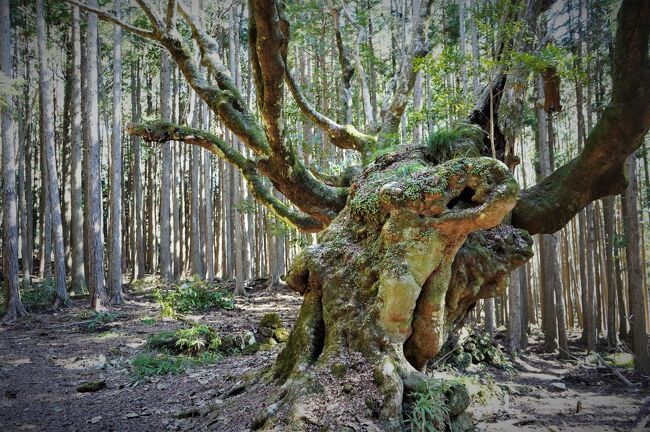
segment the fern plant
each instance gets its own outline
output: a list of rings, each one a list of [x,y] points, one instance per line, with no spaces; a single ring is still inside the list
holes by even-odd
[[[416,391],[411,394],[413,401],[412,408],[409,414],[407,414],[406,424],[411,432],[433,432],[444,431],[446,427],[450,422],[449,414],[449,410],[445,402],[445,393],[448,389],[448,385],[445,381],[439,380],[425,380]]]

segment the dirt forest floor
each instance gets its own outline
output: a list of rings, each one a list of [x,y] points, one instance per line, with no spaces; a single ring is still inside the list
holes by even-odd
[[[211,310],[201,314],[185,316],[183,321],[160,317],[160,307],[151,293],[144,290],[127,289],[127,303],[113,311],[116,319],[100,331],[88,332],[87,298],[78,298],[65,310],[46,309],[31,315],[14,325],[0,328],[0,431],[187,431],[202,430],[206,420],[203,414],[223,404],[224,393],[238,384],[244,376],[249,376],[272,363],[281,346],[249,355],[236,355],[220,358],[216,363],[196,366],[181,373],[136,380],[129,361],[145,350],[148,336],[162,331],[180,328],[193,321],[212,326],[222,335],[255,330],[262,316],[269,312],[278,312],[288,329],[295,319],[302,299],[285,288],[266,289],[258,284],[245,299],[237,299],[234,310]],[[590,363],[584,352],[575,347],[570,362],[558,362],[553,355],[542,354],[538,340],[534,338],[530,347],[510,370],[473,366],[463,373],[451,370],[434,372],[435,378],[454,377],[466,383],[472,395],[471,410],[477,431],[539,430],[544,431],[614,431],[649,430],[650,388],[647,382],[622,368],[618,368],[631,383],[626,384],[611,368]],[[247,431],[250,420],[262,407],[263,399],[245,394],[230,397],[229,406],[237,408],[221,410],[211,430]],[[101,380],[107,385],[94,392],[78,392],[78,386]]]

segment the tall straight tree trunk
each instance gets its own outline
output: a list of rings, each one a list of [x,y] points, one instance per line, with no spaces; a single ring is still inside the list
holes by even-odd
[[[87,239],[86,258],[88,265],[87,281],[90,292],[90,303],[92,308],[97,311],[105,309],[108,302],[105,285],[104,266],[104,246],[102,238],[101,181],[101,148],[99,138],[99,126],[98,87],[97,83],[98,77],[97,63],[98,57],[98,37],[97,18],[95,14],[88,13],[87,20],[86,49],[86,109],[87,140],[85,184],[86,194],[85,217],[86,221],[85,226]],[[92,7],[97,7],[97,0],[91,0],[87,3]]]
[[[213,207],[212,184],[212,156],[208,151],[203,151],[204,163],[204,170],[203,191],[204,203],[205,207],[204,212],[205,221],[204,240],[205,249],[206,277],[208,283],[214,282],[214,241],[212,225],[213,223]],[[204,107],[203,114],[203,123],[206,128],[208,124],[208,112],[207,107]]]
[[[172,280],[171,263],[172,256],[171,251],[171,233],[170,228],[171,206],[171,199],[170,195],[172,175],[171,144],[169,141],[161,144],[162,159],[161,170],[160,211],[160,272],[162,279],[168,281]],[[165,50],[161,54],[161,93],[160,97],[161,109],[161,116],[163,121],[170,121],[171,117],[171,111],[170,100],[171,96],[170,69],[170,62],[169,55]]]
[[[637,186],[635,153],[628,157],[626,165],[629,183],[622,200],[623,217],[626,223],[627,255],[627,270],[628,291],[631,319],[632,347],[635,358],[635,370],[639,373],[650,374],[650,356],[648,352],[648,340],[646,330],[645,308],[648,300],[644,295],[643,278],[643,266],[641,260],[639,220],[637,201],[638,190]]]
[[[615,257],[614,261],[617,290],[617,294],[618,326],[618,336],[620,340],[626,340],[628,336],[628,317],[626,311],[627,310],[624,295],[625,286],[623,279],[623,270],[621,267],[621,262],[623,258],[620,253],[620,249],[615,249]]]
[[[61,207],[59,194],[54,146],[54,126],[51,116],[53,108],[50,97],[50,77],[47,71],[46,34],[43,0],[37,0],[36,4],[37,26],[37,35],[39,59],[39,78],[41,101],[43,105],[42,116],[44,130],[43,135],[44,140],[42,144],[45,150],[45,162],[48,176],[44,181],[49,198],[52,223],[55,264],[56,301],[54,306],[66,305],[69,300],[66,284],[65,251],[64,246]],[[15,176],[15,166],[11,174]]]
[[[120,26],[114,26],[113,53],[113,118],[110,179],[110,214],[109,241],[108,284],[111,295],[111,301],[116,304],[123,303],[122,278],[122,157],[122,144],[121,140],[122,118],[122,87],[121,83],[122,77],[122,38]],[[121,19],[121,5],[120,0],[114,0],[115,16]]]
[[[21,301],[19,288],[18,247],[18,205],[16,191],[16,165],[12,113],[13,102],[10,97],[4,96],[4,102],[1,106],[1,122],[3,193],[2,197],[3,207],[3,252],[4,300],[5,313],[2,319],[2,323],[9,323],[26,314]],[[10,13],[9,0],[0,0],[0,71],[8,77],[12,77]]]
[[[556,349],[557,331],[557,315],[555,311],[555,303],[554,294],[556,284],[560,283],[557,277],[558,268],[556,258],[557,238],[550,234],[541,234],[540,239],[540,268],[542,279],[542,300],[543,304],[542,323],[544,334],[544,348],[546,352],[552,352]],[[538,183],[551,173],[551,147],[552,143],[550,135],[549,116],[540,106],[537,110],[538,128],[538,139],[540,167]],[[542,77],[538,77],[537,93],[540,100],[544,97]]]
[[[46,179],[48,178],[45,147],[41,144],[45,142],[44,134],[43,107],[43,102],[41,98],[41,92],[39,90],[39,111],[40,117],[39,132],[40,152],[39,150],[40,176],[40,213],[41,217],[40,248],[40,278],[51,284],[52,274],[51,264],[52,248],[52,220],[51,215],[49,191],[47,187]]]
[[[23,289],[27,289],[31,288],[31,259],[32,251],[29,237],[30,235],[31,211],[28,207],[28,201],[31,206],[31,189],[26,189],[27,176],[27,172],[31,172],[31,130],[30,126],[31,122],[28,121],[32,108],[29,95],[30,91],[29,84],[29,80],[26,79],[23,88],[23,100],[21,104],[21,119],[19,120],[18,151],[18,173],[17,180],[20,233],[23,279],[22,277],[22,285]],[[27,50],[26,45],[21,48],[25,54]],[[18,53],[18,43],[16,43],[17,53]],[[25,75],[29,75],[26,70]]]
[[[521,348],[522,335],[524,331],[521,318],[522,300],[521,296],[520,275],[519,270],[517,269],[511,273],[508,291],[508,304],[510,311],[508,326],[509,351],[515,356]]]
[[[607,337],[609,349],[613,349],[617,346],[616,321],[616,300],[617,290],[615,274],[614,255],[615,227],[614,216],[615,218],[615,201],[614,197],[608,197],[602,200],[603,206],[604,226],[605,230],[606,266],[605,270],[607,285]]]
[[[459,0],[459,40],[461,60],[461,76],[462,82],[463,96],[467,101],[468,95],[468,75],[467,64],[465,60],[466,54],[466,27],[465,23],[466,17],[466,0]]]
[[[73,292],[80,294],[86,290],[86,285],[84,267],[83,213],[82,180],[82,141],[81,98],[81,52],[80,29],[80,16],[78,7],[72,5],[72,28],[73,62],[71,108],[71,160],[70,167],[71,201],[70,244],[72,263],[71,272]]]
[[[145,273],[145,261],[143,227],[143,196],[141,164],[141,139],[137,136],[132,136],[133,156],[133,204],[134,202],[132,235],[134,243],[134,257],[133,278],[137,280],[143,278]],[[140,122],[140,75],[139,71],[140,65],[139,60],[136,65],[131,69],[131,109],[133,122]]]

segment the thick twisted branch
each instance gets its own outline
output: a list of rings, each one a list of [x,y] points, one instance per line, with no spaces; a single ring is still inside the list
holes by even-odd
[[[650,28],[650,2],[624,0],[618,14],[618,29],[615,41],[611,99],[602,116],[589,135],[584,148],[578,156],[548,176],[539,184],[522,192],[512,218],[513,225],[527,230],[532,233],[551,233],[560,229],[576,214],[589,203],[604,196],[621,193],[626,186],[624,162],[640,145],[650,126],[650,61],[648,56]]]
[[[318,232],[324,228],[323,224],[312,217],[301,212],[294,210],[275,197],[269,188],[264,185],[264,181],[256,162],[247,158],[230,146],[226,142],[215,135],[199,129],[177,125],[169,122],[158,121],[142,124],[128,124],[127,129],[130,134],[142,137],[146,141],[162,143],[173,140],[202,147],[219,157],[229,162],[239,170],[247,181],[252,195],[259,201],[265,205],[280,218],[305,232]]]

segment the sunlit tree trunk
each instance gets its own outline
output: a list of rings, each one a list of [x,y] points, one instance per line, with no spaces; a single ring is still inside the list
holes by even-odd
[[[108,284],[112,302],[118,304],[123,303],[122,278],[122,142],[121,138],[122,128],[122,38],[120,26],[114,26],[113,51],[113,118],[110,175],[110,216],[109,239]],[[121,0],[114,0],[114,6],[116,17],[121,18]]]
[[[626,255],[628,290],[630,312],[632,349],[635,357],[635,370],[640,373],[650,374],[650,356],[648,352],[648,339],[646,331],[645,310],[648,299],[644,296],[643,281],[643,266],[641,261],[639,219],[637,201],[638,195],[636,171],[636,158],[633,153],[628,159],[626,167],[629,180],[628,188],[622,198],[623,217],[626,222],[626,229],[627,251]]]
[[[85,215],[85,228],[87,239],[85,260],[88,264],[88,270],[86,274],[87,282],[90,292],[91,307],[95,310],[101,310],[105,308],[108,302],[105,285],[104,264],[104,247],[102,231],[101,192],[101,150],[98,127],[99,115],[98,101],[97,68],[98,51],[97,40],[97,16],[88,12],[86,36],[86,72],[85,101],[87,105],[86,112],[86,124],[87,148],[85,162],[85,179],[86,201],[84,209]],[[97,0],[91,0],[87,3],[91,6],[97,6]]]
[[[9,323],[26,314],[25,309],[21,302],[18,260],[18,204],[16,192],[16,147],[14,139],[12,113],[13,103],[12,98],[3,95],[3,102],[0,106],[1,119],[2,159],[2,176],[3,182],[2,195],[3,209],[2,213],[3,219],[3,264],[4,306],[5,312],[1,323]],[[0,0],[0,72],[8,77],[12,77],[10,11],[9,0]]]
[[[58,185],[54,144],[54,125],[51,117],[52,111],[50,88],[50,75],[47,70],[46,37],[46,33],[43,0],[37,0],[36,5],[39,64],[39,84],[42,108],[42,133],[44,153],[45,158],[42,162],[46,164],[47,178],[43,178],[49,199],[55,260],[55,282],[57,299],[55,305],[66,305],[69,299],[66,284],[65,253],[60,199]],[[15,176],[15,164],[11,174]]]

